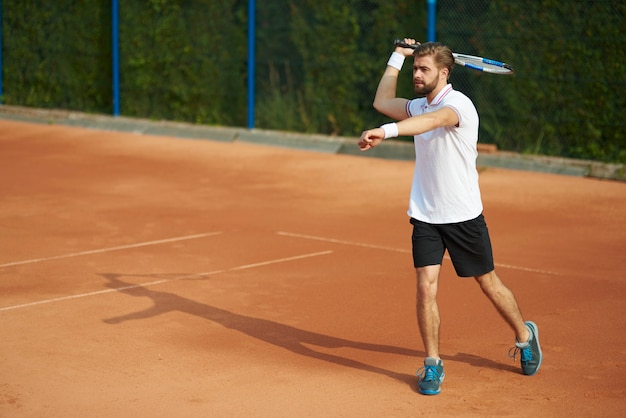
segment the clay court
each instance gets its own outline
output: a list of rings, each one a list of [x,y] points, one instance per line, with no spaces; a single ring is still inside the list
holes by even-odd
[[[518,363],[506,356],[514,337],[472,279],[457,279],[449,261],[445,259],[439,297],[442,319],[442,352],[447,374],[441,395],[428,397],[417,394],[415,373],[424,355],[415,317],[415,281],[410,252],[410,226],[406,212],[413,162],[314,152],[236,142],[204,141],[0,120],[0,417],[403,417],[416,416],[607,417],[623,415],[626,404],[626,183],[585,178],[490,168],[481,171],[481,186],[499,274],[516,295],[525,317],[538,323],[545,361],[534,377],[521,376]]]

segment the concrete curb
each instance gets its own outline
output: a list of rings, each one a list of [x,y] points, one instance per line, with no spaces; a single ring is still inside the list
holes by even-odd
[[[0,105],[0,119],[17,120],[36,123],[58,124],[83,127],[92,129],[116,131],[194,139],[213,140],[227,142],[238,141],[336,154],[358,155],[363,157],[403,160],[414,160],[414,150],[411,141],[390,141],[365,153],[361,153],[356,145],[357,137],[340,137],[243,128],[211,126],[123,117],[116,117],[61,110],[48,110],[14,106]],[[568,175],[626,181],[626,174],[623,164],[609,164],[592,161],[518,154],[507,152],[498,152],[494,145],[479,144],[479,155],[477,165],[484,167],[494,167]]]

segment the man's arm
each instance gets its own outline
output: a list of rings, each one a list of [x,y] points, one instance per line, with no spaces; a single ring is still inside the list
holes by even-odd
[[[396,48],[390,59],[383,75],[379,83],[376,93],[373,105],[376,110],[385,115],[396,120],[401,120],[408,117],[406,109],[407,99],[396,97],[397,83],[400,70],[403,62],[406,57],[412,56],[413,49],[397,47]],[[411,39],[404,39],[408,43],[416,43]]]
[[[456,111],[450,107],[443,107],[441,109],[431,112],[412,117],[401,121],[397,123],[398,131],[398,136],[409,136],[418,135],[442,127],[457,126],[459,123],[459,117]]]
[[[397,98],[396,93],[397,83],[399,72],[397,69],[388,66],[385,71],[379,83],[373,105],[376,110],[384,115],[396,120],[401,120],[408,117],[406,107],[408,100],[404,98]]]
[[[377,145],[385,139],[398,136],[409,136],[418,135],[441,127],[456,126],[459,124],[459,118],[457,112],[450,107],[444,107],[438,110],[404,119],[396,123],[385,124],[381,127],[365,131],[361,135],[358,144],[362,152],[371,148]]]

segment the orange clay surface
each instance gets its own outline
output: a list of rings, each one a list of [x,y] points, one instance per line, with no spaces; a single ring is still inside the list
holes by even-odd
[[[446,258],[440,283],[441,347],[447,373],[441,395],[428,397],[417,394],[415,372],[425,356],[415,320],[415,281],[409,249],[411,228],[406,213],[413,163],[294,150],[252,144],[186,140],[0,120],[0,417],[399,417],[432,416],[606,417],[623,415],[626,405],[626,183],[488,168],[481,173],[482,192],[499,275],[515,293],[525,317],[538,323],[545,361],[536,377],[521,376],[518,364],[506,356],[514,337],[472,279],[458,279]]]

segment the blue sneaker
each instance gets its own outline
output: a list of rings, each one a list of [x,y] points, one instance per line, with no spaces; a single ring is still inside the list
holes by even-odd
[[[445,376],[443,364],[442,360],[431,357],[427,357],[424,361],[424,367],[419,369],[417,372],[418,380],[418,387],[419,393],[426,395],[435,395],[441,393],[441,388],[440,386],[443,382]]]
[[[542,363],[542,354],[539,342],[538,326],[532,321],[526,321],[526,325],[530,333],[529,341],[522,343],[516,342],[516,345],[509,350],[509,357],[513,357],[514,361],[519,353],[520,357],[522,373],[526,375],[531,376],[537,373]]]

